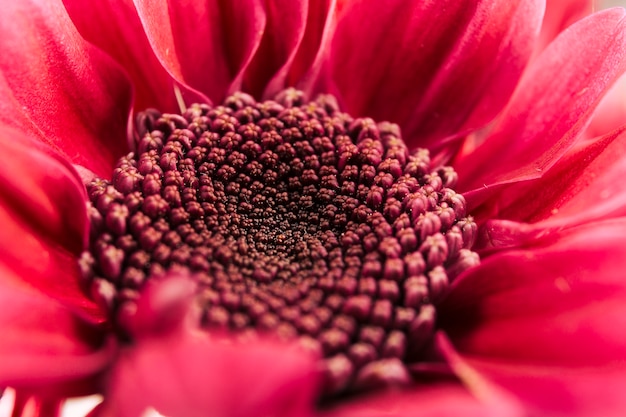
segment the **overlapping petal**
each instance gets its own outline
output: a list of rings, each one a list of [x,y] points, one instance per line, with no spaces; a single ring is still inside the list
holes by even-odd
[[[3,226],[0,232],[0,244],[3,249],[1,263],[5,274],[11,274],[16,279],[28,283],[48,296],[59,300],[77,313],[96,322],[102,321],[103,313],[80,289],[76,259],[82,250],[87,233],[86,198],[84,189],[77,175],[65,161],[37,150],[35,145],[19,132],[3,127],[0,131],[0,143],[4,151],[0,156],[0,222]]]
[[[457,281],[441,309],[443,325],[455,346],[473,367],[519,395],[530,407],[548,411],[557,415],[592,415],[589,402],[596,402],[595,413],[606,407],[615,413],[615,405],[624,403],[620,391],[626,384],[623,364],[626,357],[626,338],[621,330],[626,316],[626,283],[623,279],[623,264],[626,254],[623,237],[626,232],[626,221],[622,218],[584,225],[562,232],[556,240],[538,241],[529,249],[503,252],[486,259],[481,266],[469,272]],[[619,389],[598,390],[581,388],[585,382],[598,381],[606,370],[606,377]],[[550,401],[546,394],[534,386],[524,387],[536,379],[538,384],[554,393]]]
[[[85,39],[104,51],[116,60],[127,72],[134,88],[135,93],[134,110],[141,111],[151,107],[166,112],[174,112],[179,109],[174,92],[174,81],[160,64],[147,39],[132,0],[112,1],[100,1],[62,0],[74,24],[80,33]]]
[[[0,94],[7,99],[0,109],[3,113],[0,119],[12,126],[28,129],[31,133],[59,151],[72,162],[82,165],[103,176],[108,175],[115,160],[127,150],[127,126],[131,95],[131,87],[122,71],[110,58],[83,40],[71,23],[62,4],[56,1],[27,0],[18,2],[4,2],[0,25]],[[23,120],[30,120],[32,124],[22,125]]]
[[[536,53],[541,52],[555,37],[569,26],[584,17],[592,13],[594,6],[594,0],[546,0],[546,9],[538,42],[535,48]]]
[[[266,25],[267,18],[261,0],[240,0],[232,1],[210,0],[195,2],[182,2],[170,0],[134,0],[140,18],[150,43],[161,63],[177,82],[204,97],[209,102],[220,102],[228,92],[232,92],[241,88],[245,69],[250,63],[255,52],[259,48]]]
[[[446,138],[457,138],[460,132],[480,126],[490,120],[506,102],[513,90],[531,52],[534,40],[538,33],[544,6],[542,1],[513,2],[505,1],[460,2],[456,1],[388,1],[382,9],[379,2],[364,0],[349,4],[340,17],[332,43],[325,82],[329,85],[328,89],[336,93],[347,111],[354,115],[364,115],[399,123],[410,146],[428,147],[435,155],[447,147]]]
[[[0,131],[0,143],[4,151],[0,156],[0,244],[3,249],[0,259],[0,324],[3,332],[0,348],[0,385],[40,387],[52,392],[51,384],[59,390],[71,389],[76,393],[85,393],[85,389],[75,385],[76,379],[89,377],[101,370],[110,358],[110,351],[102,345],[104,339],[97,326],[103,320],[103,312],[80,290],[75,256],[81,251],[86,227],[85,192],[77,176],[66,162],[40,151],[20,133],[4,127]]]
[[[444,326],[459,349],[468,353],[488,355],[495,358],[515,359],[524,362],[582,365],[604,364],[614,360],[623,360],[626,355],[626,337],[618,330],[618,323],[626,317],[626,283],[623,279],[622,262],[626,254],[626,248],[621,244],[626,228],[626,221],[618,219],[584,226],[562,233],[556,242],[544,248],[540,248],[541,241],[535,242],[536,248],[517,251],[509,251],[491,257],[456,283],[442,311],[454,310],[455,324],[444,321]],[[595,273],[601,268],[602,274]]]
[[[576,140],[593,114],[593,110],[603,95],[626,69],[626,38],[624,34],[626,22],[624,9],[613,9],[595,14],[574,24],[557,38],[534,62],[524,75],[514,95],[490,135],[474,153],[454,164],[461,180],[459,190],[465,192],[471,207],[475,207],[488,196],[497,191],[499,185],[537,178],[566,152]],[[575,42],[582,37],[587,42]],[[553,72],[558,68],[558,76]]]

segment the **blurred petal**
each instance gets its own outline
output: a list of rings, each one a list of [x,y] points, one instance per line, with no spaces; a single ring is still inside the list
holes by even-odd
[[[156,108],[163,112],[173,112],[179,110],[174,93],[174,81],[161,65],[153,51],[144,32],[132,0],[125,0],[117,1],[109,0],[90,2],[79,0],[62,0],[73,22],[82,36],[115,59],[127,72],[135,89],[135,101],[134,106],[136,111],[142,111],[149,107]]]
[[[590,124],[584,134],[588,137],[594,137],[606,134],[626,124],[626,76],[622,76],[609,91],[604,97],[596,109]]]
[[[623,278],[623,262],[626,257],[626,218],[581,226],[563,232],[549,240],[539,241],[531,249],[501,252],[485,259],[479,267],[470,270],[456,281],[451,292],[440,308],[442,325],[459,351],[468,355],[481,356],[524,364],[563,366],[601,366],[626,359],[626,335],[621,330],[626,324],[626,282]]]
[[[49,297],[58,299],[69,308],[87,319],[97,322],[103,321],[103,313],[80,289],[77,259],[87,235],[86,196],[79,178],[66,161],[43,153],[33,147],[26,146],[28,140],[19,133],[7,128],[0,128],[0,141],[3,151],[0,155],[0,232],[0,247],[4,248],[0,264],[4,272],[36,288]]]
[[[350,401],[344,401],[339,405],[321,414],[325,417],[421,417],[450,416],[503,417],[519,415],[514,408],[499,406],[482,401],[475,397],[466,389],[459,384],[434,384],[426,387],[421,387],[403,391],[389,391],[381,393],[376,393]]]
[[[202,96],[208,101],[221,102],[228,93],[240,89],[243,75],[260,43],[266,24],[266,17],[261,0],[237,0],[231,1],[209,0],[194,2],[182,2],[170,0],[134,0],[140,18],[150,43],[161,63],[176,81]]]
[[[29,286],[4,265],[0,263],[0,302],[3,307],[0,313],[0,326],[3,332],[0,347],[0,385],[33,390],[41,389],[50,394],[54,391],[68,395],[86,394],[94,390],[93,386],[81,386],[85,380],[101,371],[111,358],[111,350],[106,347],[102,348],[103,337],[99,330],[76,316],[71,310]]]
[[[593,12],[594,4],[594,0],[546,0],[546,9],[536,50],[538,52],[542,51],[558,34],[577,21]]]
[[[96,48],[84,41],[72,25],[62,4],[56,1],[25,0],[16,2],[4,2],[0,24],[0,94],[9,99],[0,108],[2,112],[0,119],[16,127],[22,128],[56,149],[73,162],[82,165],[103,176],[108,175],[113,162],[127,150],[127,126],[131,97],[131,87],[122,71],[112,60]],[[32,122],[25,126],[20,123],[26,119]]]
[[[102,412],[103,416],[129,417],[140,416],[149,404],[162,414],[170,417],[219,416],[235,417],[260,416],[306,416],[312,413],[315,391],[314,362],[299,350],[282,345],[261,341],[245,345],[234,344],[217,338],[209,339],[205,333],[195,335],[189,334],[172,338],[145,340],[123,354],[112,375]]]
[[[515,393],[527,410],[527,415],[551,417],[622,417],[626,408],[626,396],[623,395],[626,390],[626,368],[622,363],[604,367],[575,368],[552,366],[534,366],[477,359],[467,357],[466,362],[484,376],[505,389]]]
[[[460,179],[459,190],[464,192],[471,206],[475,206],[489,195],[498,190],[497,185],[537,178],[569,149],[588,122],[597,103],[612,84],[624,71],[626,63],[625,10],[613,9],[595,14],[573,25],[559,36],[531,66],[524,75],[517,90],[491,134],[480,147],[466,158],[455,164]],[[578,42],[581,38],[587,41]]]
[[[538,33],[544,6],[542,1],[513,2],[500,0],[470,2],[448,1],[387,1],[383,8],[378,1],[362,0],[347,6],[340,18],[333,40],[331,54],[328,65],[340,99],[349,113],[399,123],[410,147],[426,147],[436,154],[450,144],[445,139],[456,139],[464,131],[484,125],[503,107],[513,90],[531,52],[534,39]]]

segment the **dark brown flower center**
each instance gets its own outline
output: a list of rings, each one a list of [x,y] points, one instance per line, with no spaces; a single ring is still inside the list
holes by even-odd
[[[222,106],[192,105],[182,116],[148,111],[139,117],[137,150],[120,159],[110,180],[97,180],[88,185],[91,225],[90,250],[82,256],[81,265],[95,296],[107,303],[112,312],[137,298],[142,285],[176,267],[189,271],[198,280],[197,300],[203,310],[200,326],[207,329],[224,328],[237,332],[262,332],[306,343],[322,352],[327,395],[389,383],[404,383],[410,379],[405,364],[417,361],[432,338],[435,326],[436,304],[451,281],[462,271],[478,262],[478,256],[469,250],[477,227],[465,213],[465,199],[452,190],[457,176],[450,167],[431,169],[427,150],[408,151],[396,125],[353,118],[339,111],[334,98],[325,95],[312,102],[304,102],[300,92],[286,89],[276,100],[258,103],[241,92],[228,98]]]

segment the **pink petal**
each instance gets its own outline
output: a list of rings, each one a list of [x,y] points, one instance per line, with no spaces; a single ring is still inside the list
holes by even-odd
[[[102,348],[103,337],[98,329],[79,318],[72,311],[51,298],[32,288],[3,263],[0,263],[0,327],[2,331],[2,343],[0,343],[0,385],[33,390],[44,390],[49,396],[54,392],[75,395],[83,395],[94,391],[94,385],[87,380],[103,369],[110,359],[112,351],[107,347]]]
[[[6,273],[10,273],[20,280],[28,283],[50,297],[57,299],[74,311],[95,322],[103,321],[103,313],[80,289],[77,260],[87,236],[86,199],[85,191],[75,171],[63,159],[45,154],[31,146],[25,146],[29,141],[19,133],[7,128],[0,128],[0,145],[4,151],[0,155],[0,245],[3,249],[0,264]]]
[[[131,97],[131,88],[126,77],[116,64],[96,48],[84,41],[73,26],[60,2],[39,0],[4,2],[0,24],[0,94],[10,102],[0,107],[3,113],[0,119],[35,135],[75,163],[82,165],[103,176],[109,175],[114,161],[127,150],[126,133]],[[33,123],[26,126],[20,125],[25,118]]]
[[[626,369],[623,364],[613,364],[608,367],[585,367],[579,368],[556,366],[547,363],[539,365],[531,365],[515,362],[506,362],[485,357],[470,356],[457,353],[447,339],[439,336],[440,348],[449,363],[466,386],[471,389],[499,386],[498,391],[507,390],[517,398],[517,403],[526,410],[522,415],[529,416],[573,416],[577,417],[614,416],[622,416],[626,403],[623,393],[626,388]],[[510,402],[516,402],[514,398]]]
[[[240,89],[244,72],[260,44],[266,23],[266,17],[261,0],[241,0],[229,1],[209,0],[194,2],[184,2],[169,0],[134,0],[140,18],[149,41],[162,64],[177,82],[204,97],[208,101],[221,102],[227,93]]]
[[[411,147],[419,146],[427,147],[436,154],[441,151],[462,133],[485,124],[503,107],[512,92],[531,52],[541,21],[543,6],[541,1],[514,2],[499,0],[468,2],[450,1],[409,1],[396,0],[384,2],[384,8],[379,1],[363,1],[347,6],[338,23],[328,64],[331,78],[347,111],[356,116],[364,115],[399,123],[403,129],[404,138]]]
[[[173,112],[179,110],[174,93],[174,82],[162,66],[153,51],[144,32],[132,0],[87,2],[79,0],[62,0],[73,22],[82,36],[115,59],[127,72],[135,89],[135,102],[134,107],[136,111],[142,111],[149,107],[156,108],[163,112]]]
[[[542,51],[559,33],[575,22],[592,13],[594,6],[594,0],[546,0],[546,9],[536,50],[538,52]]]
[[[574,24],[564,32],[541,54],[524,75],[517,90],[491,134],[477,150],[455,165],[460,178],[459,191],[465,191],[470,204],[474,206],[492,193],[492,188],[498,185],[537,178],[567,151],[584,128],[598,102],[614,81],[624,72],[626,61],[625,11],[621,9],[612,9],[595,14]]]
[[[267,22],[264,34],[258,49],[246,71],[243,83],[243,89],[256,97],[262,97],[264,92],[266,97],[271,98],[285,87],[285,81],[290,64],[294,59],[304,35],[307,21],[308,1],[277,0],[266,3]]]
[[[342,402],[328,411],[320,414],[324,417],[414,417],[457,416],[495,417],[518,416],[517,409],[500,404],[490,403],[477,398],[459,384],[433,384],[433,385],[401,391],[391,391],[373,394]]]
[[[622,417],[626,408],[626,367],[622,364],[615,364],[605,367],[575,369],[555,366],[531,366],[477,359],[466,358],[467,363],[481,374],[502,387],[516,394],[527,410],[527,415],[551,417],[595,417],[599,416],[614,417]]]
[[[621,185],[621,180],[626,172],[626,165],[622,157],[626,152],[626,127],[594,140],[587,140],[574,147],[537,180],[508,184],[503,190],[471,211],[479,219],[496,217],[532,223],[546,219],[583,218],[588,219],[622,215],[626,202],[626,191]]]
[[[219,416],[240,417],[255,416],[306,416],[312,414],[315,391],[314,362],[300,351],[283,345],[260,341],[245,345],[235,344],[214,337],[210,339],[204,334],[146,340],[122,355],[110,381],[102,415],[121,417],[140,416],[147,406],[153,407],[159,412],[170,417]]]
[[[606,134],[626,124],[626,100],[623,98],[626,97],[626,76],[622,76],[608,92],[599,104],[585,133],[586,137],[594,137]]]
[[[626,324],[626,282],[623,278],[626,255],[626,218],[582,226],[562,232],[557,236],[535,243],[536,247],[524,250],[504,251],[489,257],[478,267],[461,276],[440,309],[441,324],[461,353],[519,363],[558,366],[602,366],[613,362],[626,360],[626,337],[622,329]]]

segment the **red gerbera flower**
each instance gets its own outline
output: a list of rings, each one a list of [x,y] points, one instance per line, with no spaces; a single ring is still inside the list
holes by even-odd
[[[551,6],[537,47],[544,2],[474,1],[361,1],[97,2],[30,0],[3,4],[0,68],[1,220],[0,299],[0,385],[16,390],[12,416],[55,415],[67,397],[99,393],[105,398],[93,415],[138,416],[151,408],[167,416],[328,415],[619,415],[623,409],[625,340],[618,324],[624,320],[624,193],[620,184],[626,135],[623,127],[590,139],[587,129],[598,101],[625,70],[626,14],[621,8],[593,14],[559,31],[590,11],[587,1]]]

